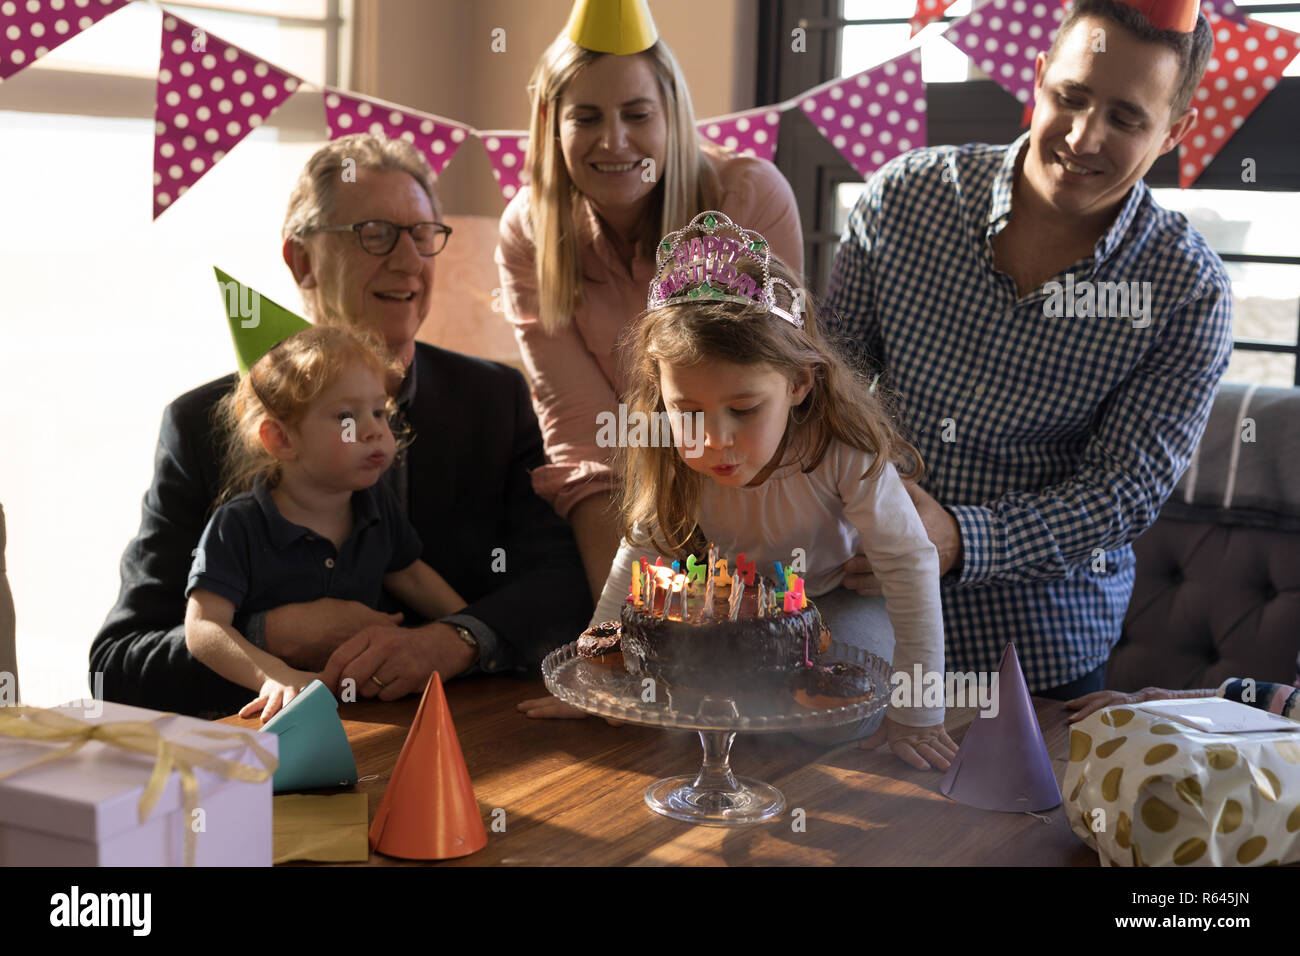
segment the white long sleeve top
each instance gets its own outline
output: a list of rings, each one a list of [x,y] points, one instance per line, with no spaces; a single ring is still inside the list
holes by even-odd
[[[888,462],[876,480],[862,480],[875,456],[834,441],[817,469],[805,474],[794,464],[782,464],[758,487],[728,487],[707,479],[701,495],[699,524],[707,538],[718,546],[719,554],[733,558],[740,553],[759,564],[760,573],[775,577],[774,561],[788,567],[800,548],[804,553],[806,593],[814,598],[843,585],[843,563],[856,554],[865,553],[880,583],[895,634],[894,671],[913,676],[913,665],[920,663],[923,673],[943,673],[944,653],[938,555],[894,466]],[[644,556],[653,564],[655,552],[634,548],[625,540],[618,551],[591,623],[617,619],[627,594],[632,566]],[[944,709],[891,705],[891,718],[908,726],[929,726],[942,721]]]

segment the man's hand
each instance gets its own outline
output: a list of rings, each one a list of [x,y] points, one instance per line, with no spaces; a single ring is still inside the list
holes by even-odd
[[[345,679],[353,679],[359,697],[394,700],[411,693],[421,693],[435,669],[445,681],[465,671],[474,663],[477,653],[461,640],[454,627],[445,623],[435,622],[416,629],[380,625],[366,628],[341,644],[332,654],[319,677],[338,697]]]
[[[1153,687],[1148,687],[1131,693],[1109,690],[1098,691],[1067,701],[1065,706],[1076,712],[1067,719],[1068,724],[1078,722],[1098,710],[1118,705],[1134,705],[1149,701],[1182,698],[1214,697],[1217,692],[1217,688],[1211,688],[1184,690],[1175,690]]]
[[[915,482],[907,481],[904,485],[916,508],[929,538],[936,548],[939,559],[939,573],[941,577],[956,567],[960,567],[963,556],[960,528],[954,516]],[[879,583],[872,570],[869,560],[862,554],[849,559],[843,566],[845,572],[844,587],[865,595],[878,595],[882,593]]]
[[[267,651],[298,669],[319,671],[337,648],[359,632],[373,626],[396,626],[403,619],[400,613],[388,614],[377,611],[359,602],[332,598],[323,598],[310,602],[283,605],[268,612],[265,618],[265,642]]]

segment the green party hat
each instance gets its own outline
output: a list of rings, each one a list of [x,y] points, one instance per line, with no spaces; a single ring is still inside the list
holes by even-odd
[[[292,334],[310,327],[309,322],[234,279],[214,266],[235,349],[237,362],[241,376],[246,375],[250,367],[269,351]]]

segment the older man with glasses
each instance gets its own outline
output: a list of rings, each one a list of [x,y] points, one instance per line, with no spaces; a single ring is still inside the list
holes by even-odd
[[[390,613],[333,597],[285,606],[235,622],[240,631],[278,656],[338,687],[349,677],[359,696],[392,699],[421,690],[434,669],[445,679],[472,670],[494,673],[534,668],[545,652],[582,631],[591,610],[584,573],[569,527],[531,490],[528,471],[546,462],[526,383],[516,370],[415,341],[428,310],[436,258],[452,232],[441,220],[432,171],[416,150],[401,141],[361,133],[334,141],[312,156],[294,188],[285,222],[283,252],[312,321],[360,326],[380,336],[408,371],[398,393],[399,414],[416,438],[408,453],[385,474],[424,543],[424,556],[470,604],[444,620],[403,628],[400,607]],[[211,672],[188,653],[184,635],[184,586],[194,549],[221,484],[220,444],[211,422],[211,409],[237,381],[233,373],[180,396],[164,412],[152,484],[144,499],[141,528],[122,556],[120,598],[91,646],[91,670],[104,673],[104,696],[112,700],[204,716],[231,714],[248,701],[248,692]]]

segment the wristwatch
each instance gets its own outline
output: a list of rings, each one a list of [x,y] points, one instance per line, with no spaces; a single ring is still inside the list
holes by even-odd
[[[477,662],[481,653],[479,644],[471,631],[465,626],[458,624],[452,624],[452,625],[460,639],[474,651],[474,661]]]

